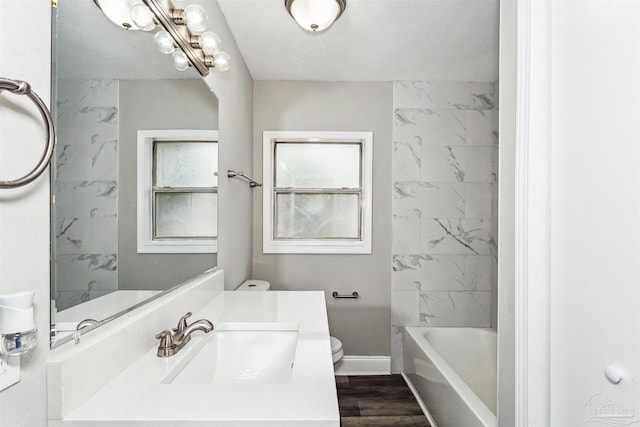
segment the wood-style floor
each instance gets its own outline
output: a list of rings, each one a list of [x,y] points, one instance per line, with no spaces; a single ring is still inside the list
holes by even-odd
[[[385,375],[383,376],[336,376],[336,380],[341,420],[341,427],[362,426],[372,427],[377,426],[403,426],[430,427],[427,420],[410,390],[401,375]]]

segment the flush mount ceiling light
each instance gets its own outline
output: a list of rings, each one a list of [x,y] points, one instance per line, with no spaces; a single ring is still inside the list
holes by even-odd
[[[204,8],[196,4],[190,5],[183,9],[176,8],[169,0],[93,0],[96,4],[111,21],[117,25],[128,30],[155,31],[159,25],[162,29],[155,34],[153,41],[160,52],[164,54],[172,54],[174,66],[181,72],[193,66],[203,76],[208,75],[210,68],[215,68],[220,71],[227,71],[230,67],[230,58],[228,54],[220,50],[221,41],[217,34],[206,30],[207,14]]]
[[[332,25],[342,14],[346,7],[346,0],[285,0],[285,6],[287,10],[297,23],[305,30],[315,32],[323,31]]]

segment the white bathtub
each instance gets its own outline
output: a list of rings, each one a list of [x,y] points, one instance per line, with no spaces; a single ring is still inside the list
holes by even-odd
[[[403,352],[404,374],[422,400],[438,427],[496,427],[497,385],[496,378],[497,366],[496,331],[486,328],[406,327],[403,339]]]

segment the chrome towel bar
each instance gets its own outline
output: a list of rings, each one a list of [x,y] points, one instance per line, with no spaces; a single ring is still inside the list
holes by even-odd
[[[55,142],[55,132],[53,123],[50,112],[42,100],[36,93],[32,91],[30,86],[26,81],[14,80],[0,77],[0,92],[7,90],[15,94],[21,95],[25,95],[37,106],[45,124],[46,137],[47,143],[44,152],[36,166],[28,173],[23,177],[15,180],[5,181],[0,180],[0,189],[8,189],[23,186],[33,181],[43,173],[50,161],[54,150]]]
[[[248,181],[251,188],[257,187],[261,187],[262,185],[255,180],[244,173],[231,170],[228,170],[227,174],[228,178],[243,178]]]
[[[341,295],[336,291],[335,290],[332,294],[333,298],[338,299],[355,299],[359,298],[359,296],[358,292],[354,291],[351,295]]]

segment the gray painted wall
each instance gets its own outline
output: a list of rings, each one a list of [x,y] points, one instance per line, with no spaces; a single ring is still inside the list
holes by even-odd
[[[165,289],[184,281],[216,265],[218,260],[216,254],[137,254],[137,198],[137,131],[155,129],[191,129],[218,130],[218,101],[201,80],[188,80],[120,81],[120,114],[119,157],[118,252],[119,256],[118,275],[119,289]]]
[[[248,172],[252,170],[253,90],[253,80],[244,62],[222,12],[216,2],[212,2],[209,10],[209,26],[217,32],[222,40],[224,50],[230,54],[232,63],[231,68],[227,73],[219,73],[214,69],[203,79],[217,96],[219,101],[219,169],[222,173],[219,180],[218,189],[218,265],[225,270],[225,289],[234,289],[243,281],[251,276],[252,230],[252,195],[254,191],[245,183],[239,180],[226,178],[224,171],[231,169]]]
[[[271,281],[274,290],[324,290],[326,299],[331,334],[342,340],[347,355],[389,355],[391,252],[391,211],[392,125],[392,83],[344,83],[256,81],[254,87],[254,177],[262,180],[262,132],[277,130],[358,131],[374,131],[373,222],[373,250],[371,255],[328,255],[262,254],[262,191],[254,191],[253,264],[253,277]],[[357,300],[335,300],[330,296],[333,290],[343,293],[359,292],[361,298]]]

